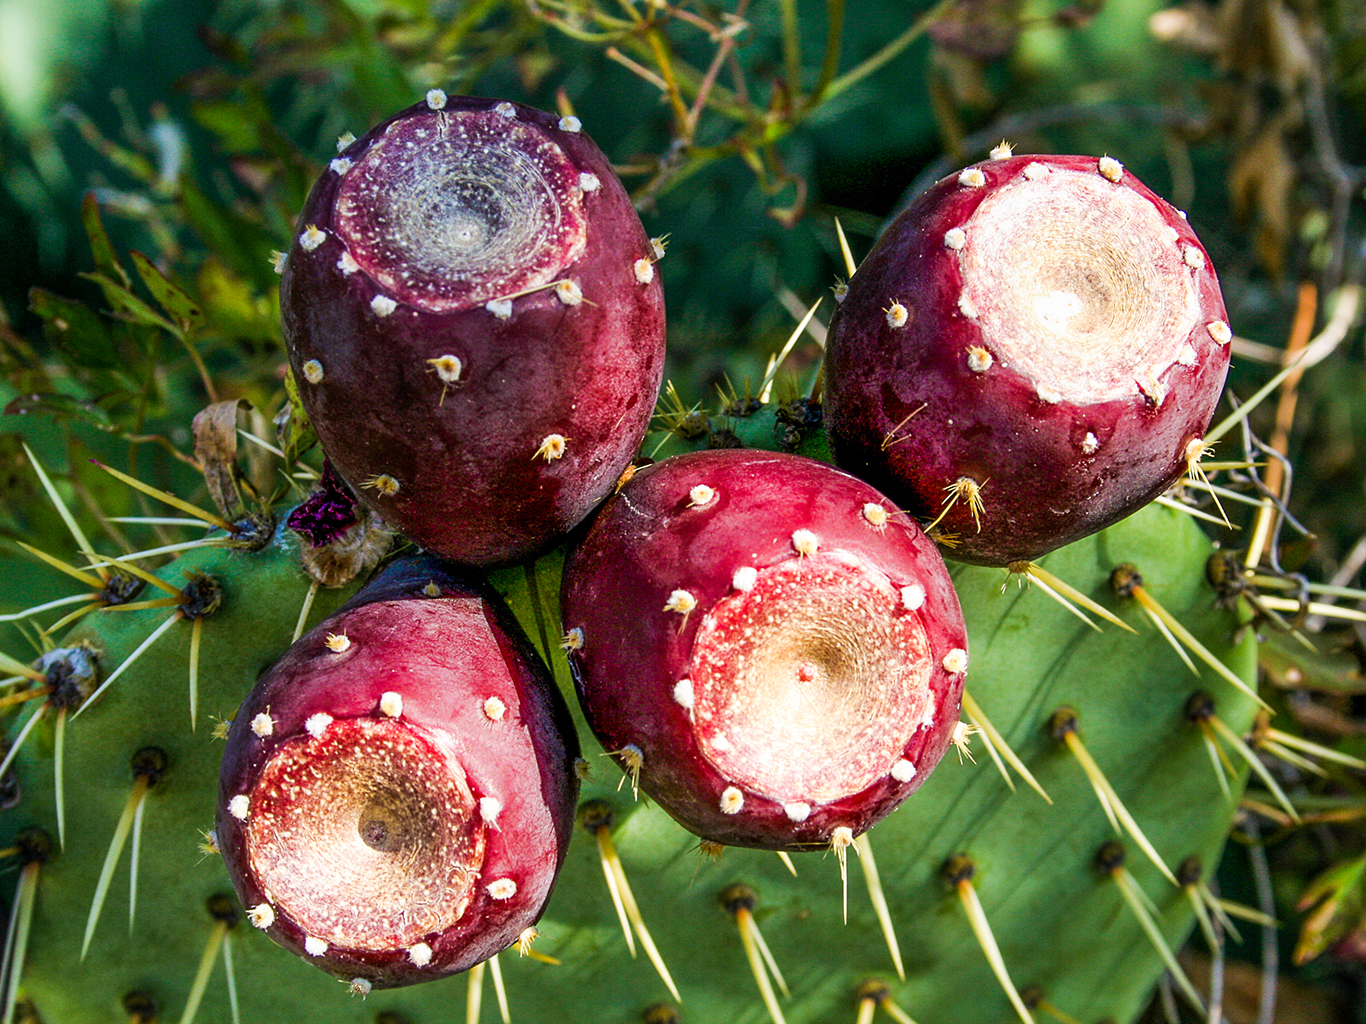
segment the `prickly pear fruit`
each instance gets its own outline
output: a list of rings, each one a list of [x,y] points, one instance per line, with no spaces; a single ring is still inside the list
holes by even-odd
[[[390,523],[426,547],[466,564],[508,563],[538,551],[584,518],[629,464],[646,430],[663,371],[663,292],[654,268],[656,252],[610,164],[573,117],[558,118],[519,104],[432,94],[424,102],[395,115],[346,148],[312,189],[284,267],[281,298],[285,333],[303,404],[335,469]]]
[[[217,835],[230,876],[253,924],[308,961],[348,981],[392,988],[465,970],[509,946],[540,917],[567,849],[579,789],[573,763],[578,751],[568,713],[549,673],[497,596],[425,556],[398,560],[385,567],[349,604],[296,643],[257,684],[234,718],[220,777]]]
[[[1172,485],[1199,455],[1228,367],[1231,334],[1214,269],[1184,217],[1109,158],[1024,156],[988,160],[938,182],[889,227],[852,279],[831,324],[825,386],[830,443],[839,465],[869,480],[918,516],[933,518],[953,558],[991,566],[1029,560],[1122,519]]]
[[[838,828],[857,836],[900,804],[938,763],[957,723],[968,642],[960,607],[937,549],[915,524],[873,488],[827,465],[795,456],[730,449],[679,456],[640,470],[598,516],[568,558],[564,572],[563,609],[569,658],[586,718],[602,744],[639,777],[639,785],[687,828],[701,837],[731,845],[788,849],[828,846]]]

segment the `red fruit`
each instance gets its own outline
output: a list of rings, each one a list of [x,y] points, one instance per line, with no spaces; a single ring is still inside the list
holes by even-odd
[[[1173,484],[1199,454],[1227,372],[1231,336],[1214,269],[1184,217],[1110,158],[1025,156],[987,161],[936,183],[890,226],[849,283],[848,292],[832,319],[825,369],[826,417],[832,450],[839,465],[869,480],[919,517],[934,518],[952,557],[991,566],[1032,559],[1127,517]]]
[[[569,843],[579,786],[572,764],[578,748],[565,706],[546,669],[500,602],[426,557],[392,562],[343,609],[297,642],[256,685],[232,722],[221,774],[216,834],[232,880],[251,922],[310,963],[359,986],[392,987],[441,977],[467,968],[508,947],[541,915]]]
[[[284,267],[281,296],[285,332],[303,404],[331,461],[352,487],[393,525],[425,546],[463,563],[484,565],[517,560],[547,546],[588,514],[629,464],[647,428],[662,374],[664,336],[663,291],[654,270],[655,250],[608,161],[571,117],[559,118],[514,103],[452,97],[433,91],[426,102],[403,111],[346,148],[314,187]]]
[[[604,746],[639,774],[639,785],[685,827],[704,838],[738,846],[797,849],[828,845],[840,827],[858,835],[896,807],[939,762],[958,720],[967,642],[961,611],[938,550],[915,524],[870,486],[827,465],[791,455],[729,449],[683,455],[642,469],[601,511],[565,565],[562,600],[570,662],[588,723]]]

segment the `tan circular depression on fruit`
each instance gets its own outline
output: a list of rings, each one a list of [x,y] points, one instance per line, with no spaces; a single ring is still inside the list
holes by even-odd
[[[1024,174],[987,197],[963,226],[967,242],[958,252],[968,307],[975,308],[985,343],[998,361],[1030,380],[1041,394],[1080,404],[1093,404],[1152,392],[1157,380],[1178,358],[1201,314],[1193,269],[1184,262],[1178,236],[1148,198],[1125,186],[1113,184],[1099,174],[1055,168],[1039,175]]]
[[[490,111],[445,111],[410,117],[396,123],[366,151],[344,177],[336,202],[336,230],[358,265],[399,301],[437,312],[465,309],[553,281],[585,248],[586,230],[579,171],[543,128]]]
[[[484,851],[484,833],[476,815],[477,804],[463,777],[440,749],[398,721],[355,719],[332,721],[319,739],[301,735],[282,745],[268,762],[251,794],[248,842],[252,870],[267,901],[290,916],[307,935],[347,949],[380,950],[407,947],[459,920],[468,905]]]
[[[932,722],[937,702],[929,687],[933,669],[929,643],[919,617],[905,609],[897,590],[882,572],[855,558],[818,554],[760,570],[752,589],[731,593],[711,608],[696,632],[690,668],[693,687],[693,725],[701,750],[724,778],[779,801],[823,802],[854,794],[890,772],[916,728]]]

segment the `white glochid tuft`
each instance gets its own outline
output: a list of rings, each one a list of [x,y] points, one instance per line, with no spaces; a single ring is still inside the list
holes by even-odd
[[[731,815],[738,814],[744,807],[744,795],[737,787],[729,786],[722,792],[719,804],[720,809],[724,814]]]
[[[440,380],[445,384],[458,383],[463,369],[463,364],[459,357],[452,354],[445,354],[426,361],[432,366]]]
[[[713,500],[716,494],[715,489],[706,484],[698,484],[689,489],[689,507],[701,507],[710,504]]]
[[[663,610],[686,615],[696,608],[697,600],[692,593],[684,589],[677,589],[672,592],[667,600]]]
[[[387,691],[381,697],[379,707],[382,714],[388,717],[395,718],[402,716],[404,702],[401,694],[395,691]]]
[[[694,689],[692,680],[688,677],[678,681],[673,688],[673,697],[676,703],[688,711],[692,711],[694,706]]]
[[[562,303],[568,306],[577,306],[583,302],[583,293],[578,283],[572,280],[564,280],[557,283],[554,287],[554,291]]]
[[[567,439],[563,434],[553,433],[544,438],[532,458],[542,458],[549,463],[557,460],[563,457],[567,449]]]
[[[484,797],[479,800],[479,809],[482,820],[492,827],[497,828],[497,820],[503,808],[502,802],[493,797]]]

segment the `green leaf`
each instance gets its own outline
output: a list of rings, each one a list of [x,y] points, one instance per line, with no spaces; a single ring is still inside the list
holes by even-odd
[[[110,369],[119,365],[118,352],[106,323],[96,312],[81,302],[66,298],[35,286],[29,293],[29,309],[44,321],[44,336],[68,356],[77,366],[93,369]]]
[[[263,290],[272,286],[276,279],[269,254],[272,248],[281,244],[283,239],[272,239],[263,229],[220,205],[188,181],[183,184],[180,200],[182,209],[189,225],[199,235],[211,252],[245,278]]]
[[[279,327],[278,304],[272,295],[263,294],[217,257],[209,256],[196,273],[196,291],[203,304],[205,316],[215,333],[279,345]]]
[[[194,104],[192,110],[195,120],[218,137],[230,152],[252,152],[262,149],[260,126],[271,122],[272,115],[261,96],[248,94],[244,100],[240,95],[231,100],[211,101],[201,101]]]
[[[82,201],[81,216],[89,241],[97,270],[112,280],[117,280],[126,288],[131,287],[131,280],[120,262],[103,225],[98,201],[92,192],[87,192]]]
[[[199,305],[183,290],[167,278],[155,265],[151,259],[139,251],[133,250],[131,256],[140,277],[161,306],[180,326],[181,330],[187,332],[204,324],[204,314]]]
[[[1319,904],[1303,921],[1300,935],[1294,954],[1294,962],[1300,965],[1319,956],[1329,946],[1343,938],[1359,922],[1366,899],[1363,883],[1366,879],[1366,859],[1358,858],[1336,865],[1319,876],[1305,892],[1296,908],[1303,912]]]
[[[146,302],[127,288],[99,273],[85,272],[81,276],[98,284],[113,309],[114,315],[134,323],[160,327],[179,337],[184,333],[178,326],[160,315]]]
[[[114,430],[116,425],[105,410],[91,401],[71,396],[52,393],[34,393],[17,397],[6,405],[4,415],[22,415],[37,414],[49,416],[55,420],[72,419],[89,424],[102,430]]]
[[[287,464],[293,465],[301,455],[316,444],[317,438],[310,421],[303,407],[296,381],[292,369],[286,369],[285,381],[288,402],[275,419],[277,433]]]

